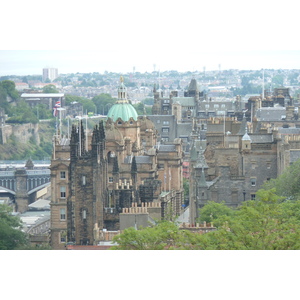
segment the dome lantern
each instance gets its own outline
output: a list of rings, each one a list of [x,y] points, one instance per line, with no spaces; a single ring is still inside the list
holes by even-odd
[[[107,118],[111,118],[115,123],[119,118],[124,122],[128,122],[131,118],[135,121],[137,121],[138,117],[138,115],[135,109],[129,102],[127,98],[127,89],[125,85],[124,84],[124,80],[122,76],[121,76],[120,80],[120,84],[118,90],[118,99],[115,104],[111,107],[107,115]]]

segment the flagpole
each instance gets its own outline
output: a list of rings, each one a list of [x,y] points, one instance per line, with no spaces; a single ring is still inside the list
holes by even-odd
[[[81,119],[79,119],[79,155],[81,158]]]
[[[86,151],[88,151],[88,122],[87,117],[88,119],[87,111],[86,109]]]
[[[59,127],[60,135],[62,138],[62,120],[61,111],[66,109],[60,107],[56,109],[59,111]]]
[[[169,166],[169,191],[171,191],[171,169]]]

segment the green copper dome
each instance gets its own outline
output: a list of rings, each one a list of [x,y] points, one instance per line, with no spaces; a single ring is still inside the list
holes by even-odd
[[[112,119],[114,123],[115,122],[116,122],[118,118],[120,118],[125,122],[126,122],[131,118],[133,118],[136,122],[138,118],[138,115],[134,107],[129,103],[118,103],[118,102],[112,106],[107,115],[107,117]]]
[[[129,121],[130,118],[133,118],[136,122],[138,118],[138,115],[135,109],[129,102],[127,99],[127,89],[124,83],[123,77],[121,77],[120,81],[121,81],[120,85],[118,89],[118,99],[116,103],[112,106],[107,115],[107,118],[110,118],[115,122],[120,118],[125,122]]]

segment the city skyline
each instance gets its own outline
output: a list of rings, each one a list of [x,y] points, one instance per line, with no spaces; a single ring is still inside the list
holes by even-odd
[[[300,50],[255,50],[243,51],[239,50],[211,51],[187,51],[183,53],[179,51],[174,51],[170,54],[163,51],[158,53],[153,52],[145,57],[137,55],[138,53],[130,52],[91,50],[0,50],[0,76],[13,75],[25,76],[26,75],[42,75],[42,69],[50,67],[58,69],[59,74],[78,73],[90,73],[95,72],[104,73],[104,71],[122,73],[129,73],[134,71],[143,73],[146,72],[175,70],[179,72],[194,71],[201,71],[222,70],[234,69],[245,70],[278,69],[300,69]]]

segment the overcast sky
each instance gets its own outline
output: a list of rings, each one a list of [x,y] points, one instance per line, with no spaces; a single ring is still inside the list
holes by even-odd
[[[1,29],[0,75],[22,75],[41,74],[43,67],[58,67],[59,73],[98,72],[110,71],[127,73],[133,71],[141,72],[157,70],[202,71],[204,67],[208,70],[243,69],[281,68],[285,69],[300,69],[300,49],[297,28],[297,1],[276,2],[253,0],[249,2],[232,0],[193,1],[174,2],[161,0],[143,1],[132,0],[124,1],[119,0],[100,2],[87,0],[82,4],[54,0],[42,7],[40,1],[30,1],[18,3],[18,11],[14,3],[5,3],[6,12],[0,20]]]

